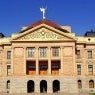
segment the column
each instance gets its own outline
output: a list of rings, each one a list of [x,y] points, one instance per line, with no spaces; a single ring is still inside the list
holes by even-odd
[[[61,45],[60,50],[61,48],[60,52],[61,62],[61,67],[60,74],[64,73],[63,72],[63,62],[64,64],[63,59],[63,47]]]
[[[51,47],[48,47],[48,54],[47,52],[48,56],[48,74],[51,75]]]
[[[27,55],[26,57],[27,54],[26,47],[24,47],[24,73],[26,76],[26,59]]]
[[[52,81],[50,80],[46,81],[48,82],[47,89],[47,93],[52,93],[53,92]]]
[[[38,78],[36,81],[35,79],[35,91],[36,93],[40,93],[40,82]]]
[[[36,53],[35,51],[36,61],[36,75],[40,74],[39,73],[39,60],[38,62],[39,58],[39,51],[37,50],[39,50],[37,46],[36,48]]]

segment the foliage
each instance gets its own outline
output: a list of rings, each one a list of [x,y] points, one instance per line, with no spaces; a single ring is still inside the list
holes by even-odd
[[[90,94],[93,95],[95,95],[95,93]]]

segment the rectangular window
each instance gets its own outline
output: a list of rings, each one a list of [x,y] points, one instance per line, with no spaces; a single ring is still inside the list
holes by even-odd
[[[7,59],[11,59],[11,51],[7,51]]]
[[[34,57],[35,52],[35,48],[34,47],[31,47],[27,48],[27,51],[28,57]]]
[[[89,75],[93,75],[93,65],[88,65],[88,71]]]
[[[11,65],[7,65],[7,75],[10,75],[11,73]]]
[[[59,55],[59,47],[53,47],[52,50],[52,56],[54,57],[58,57]]]
[[[40,57],[46,57],[47,55],[47,48],[46,47],[43,47],[39,48],[39,51]]]
[[[81,50],[77,50],[76,53],[78,59],[81,58],[80,51]]]
[[[81,65],[77,65],[77,74],[80,75],[81,75]]]
[[[92,50],[89,50],[88,53],[88,59],[91,59],[92,57]]]

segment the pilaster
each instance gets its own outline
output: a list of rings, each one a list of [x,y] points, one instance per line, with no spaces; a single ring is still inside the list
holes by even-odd
[[[27,58],[26,53],[27,55],[26,47],[24,47],[24,73],[26,76],[26,56]]]
[[[51,49],[52,48],[48,47],[48,74],[51,75]]]
[[[47,89],[47,93],[52,93],[52,83],[50,79],[48,82]]]
[[[40,93],[40,84],[38,80],[36,80],[35,85],[35,91],[36,93]]]
[[[39,73],[39,61],[38,63],[39,58],[39,54],[38,47],[36,47],[36,55],[35,53],[36,57],[36,75],[40,74]]]
[[[61,69],[60,72],[62,75],[63,73],[63,62],[64,64],[63,59],[63,47],[62,46],[60,47],[61,51],[60,49],[61,53],[60,51],[61,63],[61,64],[60,68],[61,66],[60,70]]]

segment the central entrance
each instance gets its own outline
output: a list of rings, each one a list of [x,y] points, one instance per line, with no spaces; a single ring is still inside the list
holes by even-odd
[[[46,80],[42,80],[40,83],[40,93],[46,93],[47,91],[47,81]]]

